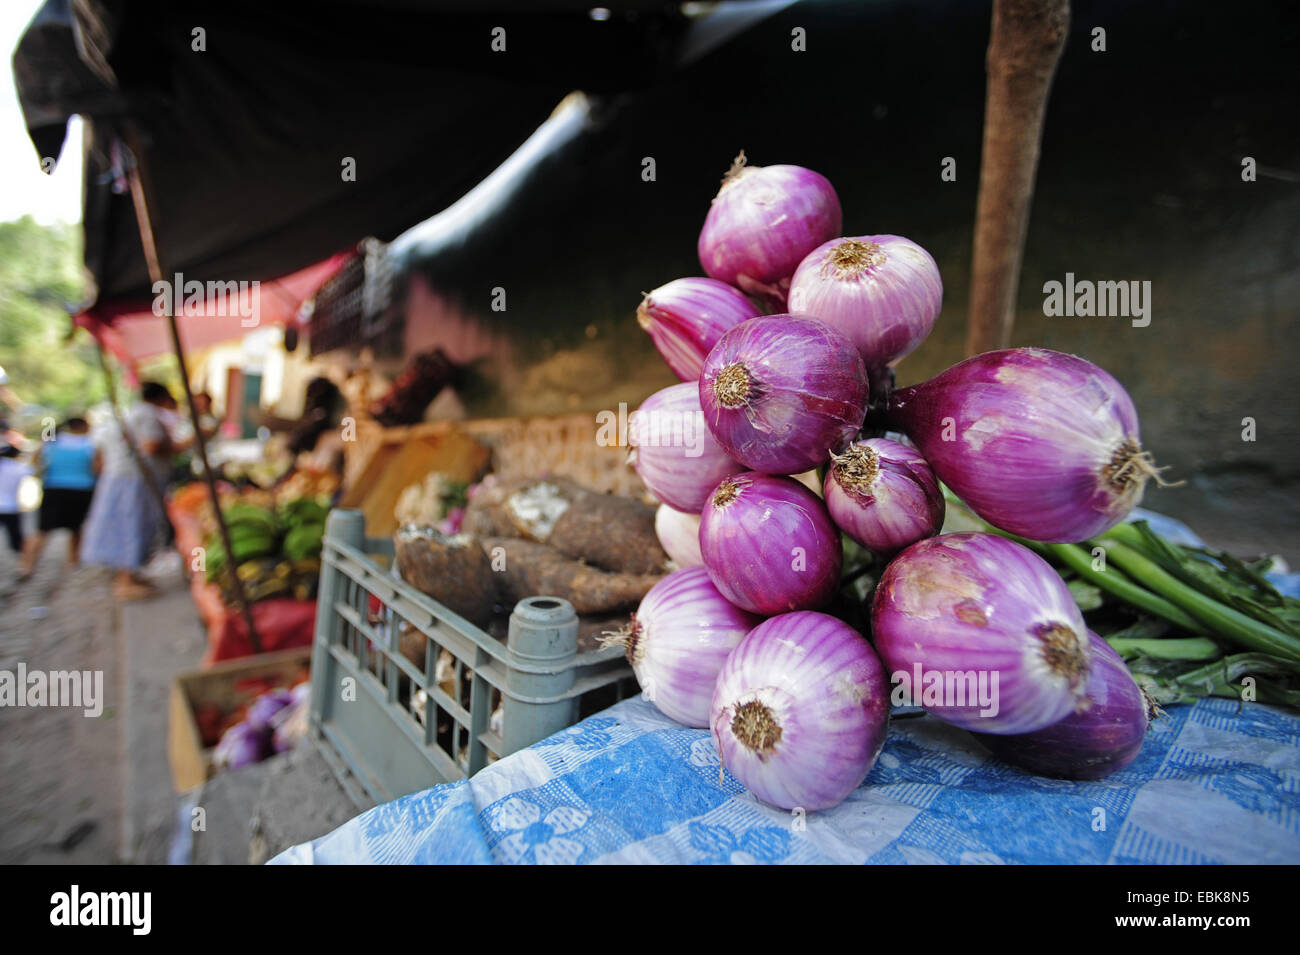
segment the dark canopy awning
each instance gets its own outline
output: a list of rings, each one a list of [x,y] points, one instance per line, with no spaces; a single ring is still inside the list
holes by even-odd
[[[677,7],[658,3],[623,6],[603,20],[583,3],[507,4],[486,14],[478,4],[400,0],[49,0],[35,17],[13,56],[18,91],[37,153],[57,157],[70,115],[88,116],[84,253],[101,301],[146,297],[149,285],[130,196],[123,191],[123,166],[131,160],[120,142],[128,116],[139,132],[150,168],[156,239],[171,268],[197,280],[263,279],[293,272],[373,235],[386,240],[450,205],[506,159],[574,88],[607,98],[648,86],[673,69],[689,26]]]

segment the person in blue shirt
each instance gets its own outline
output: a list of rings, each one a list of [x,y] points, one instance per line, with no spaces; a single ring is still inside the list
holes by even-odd
[[[37,451],[34,462],[42,481],[43,493],[37,533],[26,542],[20,567],[20,576],[25,577],[31,573],[40,557],[48,532],[59,529],[71,531],[69,566],[75,566],[78,558],[81,530],[92,501],[99,465],[99,455],[90,435],[87,422],[79,417],[70,417],[50,441],[44,443]]]

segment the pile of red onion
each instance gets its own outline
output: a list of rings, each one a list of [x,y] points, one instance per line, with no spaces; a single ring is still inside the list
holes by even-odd
[[[944,484],[992,527],[1033,541],[1074,542],[1098,535],[1126,518],[1158,470],[1141,444],[1135,407],[1117,380],[1085,359],[1033,347],[977,355],[924,383],[894,390],[895,366],[925,340],[941,312],[943,288],[935,258],[912,239],[886,234],[843,236],[841,204],[826,177],[795,165],[750,166],[740,154],[707,213],[696,249],[707,277],[674,278],[644,296],[637,319],[681,383],[648,397],[629,428],[637,473],[660,506],[655,524],[660,541],[678,568],[647,594],[629,627],[617,633],[648,699],[678,723],[710,729],[724,766],[757,798],[778,807],[811,811],[834,806],[863,784],[884,742],[890,704],[909,705],[974,733],[1000,758],[1035,773],[1089,780],[1123,768],[1136,757],[1149,722],[1148,703],[1111,647],[1091,633],[1061,576],[1032,550],[1006,537],[985,533],[944,533]],[[848,576],[876,584],[865,603]],[[856,565],[846,568],[846,539]]]

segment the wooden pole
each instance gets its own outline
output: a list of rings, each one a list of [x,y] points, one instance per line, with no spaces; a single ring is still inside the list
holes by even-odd
[[[173,289],[173,294],[168,296],[165,310],[181,380],[195,435],[195,451],[199,458],[221,540],[226,553],[225,570],[231,584],[231,589],[247,630],[250,644],[255,654],[262,652],[262,646],[242,582],[239,577],[228,528],[223,515],[215,479],[207,457],[206,440],[191,389],[188,371],[173,305],[180,290]],[[134,160],[130,174],[130,186],[147,267],[152,282],[169,282],[173,279],[163,267],[155,237],[148,198],[151,193],[142,140],[136,128],[128,129],[128,139]]]
[[[987,55],[987,86],[981,170],[973,254],[967,356],[1009,346],[1014,319],[1019,278],[1040,149],[1043,121],[1050,87],[1068,32],[1070,19],[1069,0],[994,0],[990,42]]]

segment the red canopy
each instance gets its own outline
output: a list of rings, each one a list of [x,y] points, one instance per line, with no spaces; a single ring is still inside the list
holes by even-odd
[[[295,323],[304,304],[356,254],[350,251],[340,253],[288,275],[255,283],[204,286],[201,294],[188,287],[177,288],[175,306],[182,345],[186,352],[227,341],[237,340],[257,328]],[[74,317],[74,323],[89,330],[133,375],[135,361],[173,350],[165,316],[155,312],[154,302],[113,302],[98,304]]]

